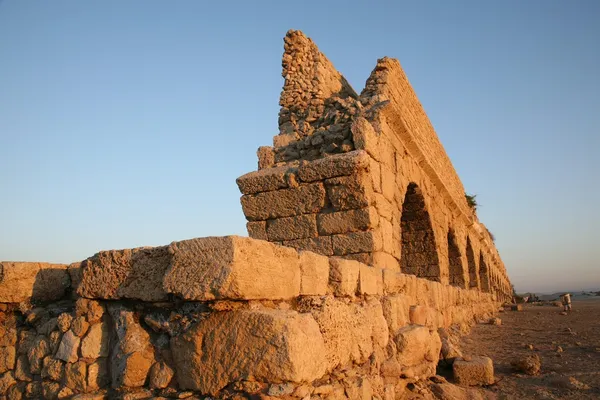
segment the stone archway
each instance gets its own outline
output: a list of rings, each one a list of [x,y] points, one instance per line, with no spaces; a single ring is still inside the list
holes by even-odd
[[[475,261],[475,257],[471,242],[469,237],[467,237],[467,244],[466,251],[468,267],[469,275],[469,288],[479,288],[479,283],[477,273],[477,266]]]
[[[461,288],[466,288],[465,276],[463,266],[461,254],[459,249],[456,243],[456,239],[454,233],[452,229],[450,229],[447,236],[448,250],[449,272],[449,281],[451,285]]]
[[[483,256],[483,253],[480,253],[479,266],[479,279],[481,287],[481,290],[485,292],[490,292],[490,284],[489,279],[488,268]]]
[[[441,282],[439,259],[433,230],[429,214],[420,188],[414,182],[408,185],[402,208],[401,224],[402,240],[401,271],[407,274],[411,274],[434,281]]]

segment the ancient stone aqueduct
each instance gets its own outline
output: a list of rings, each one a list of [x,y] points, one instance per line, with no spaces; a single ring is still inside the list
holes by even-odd
[[[0,263],[0,398],[140,399],[145,398],[242,398],[261,396],[296,398],[401,398],[405,385],[434,375],[439,360],[452,359],[452,335],[467,331],[472,322],[491,314],[512,297],[510,281],[489,233],[467,203],[462,184],[397,60],[388,58],[380,59],[359,96],[311,41],[298,30],[287,33],[282,65],[285,82],[280,100],[279,129],[272,146],[258,149],[258,169],[237,179],[250,237],[212,237],[186,240],[161,247],[102,251],[83,261],[69,265],[16,262]]]

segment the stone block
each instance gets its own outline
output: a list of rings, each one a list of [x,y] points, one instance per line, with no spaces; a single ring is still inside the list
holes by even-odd
[[[244,194],[255,194],[255,193],[271,191],[289,187],[287,177],[290,168],[286,166],[269,168],[248,173],[236,179],[236,182],[240,191]]]
[[[331,286],[333,293],[337,296],[352,296],[356,295],[358,287],[358,281],[360,268],[362,264],[356,261],[334,257],[330,259],[329,285]]]
[[[87,386],[86,378],[87,374],[87,367],[84,361],[78,361],[74,363],[69,363],[65,365],[64,372],[64,381],[65,385],[71,389],[76,392],[83,392],[86,390]]]
[[[249,237],[259,240],[268,240],[266,229],[266,221],[249,221],[246,225]]]
[[[328,296],[320,308],[310,311],[317,322],[325,344],[325,353],[329,372],[339,366],[351,363],[362,364],[369,358],[374,351],[383,349],[387,344],[389,335],[388,330],[380,303],[376,300],[369,301],[365,306]]]
[[[70,285],[70,279],[67,269],[67,265],[31,262],[0,262],[0,303],[18,303],[30,300],[34,302],[40,302],[55,301],[61,299]]]
[[[383,270],[383,277],[384,289],[385,293],[389,294],[402,293],[406,285],[405,275],[398,271],[385,268]]]
[[[83,262],[82,279],[77,293],[83,297],[101,299],[132,299],[146,301],[161,301],[167,299],[167,293],[163,290],[162,283],[165,272],[169,265],[171,256],[167,246],[151,248],[140,248],[120,250],[102,251],[89,258]]]
[[[427,364],[434,369],[431,370],[435,375],[435,367],[438,361],[441,348],[441,341],[437,332],[432,332],[426,327],[418,325],[409,325],[399,329],[396,333],[394,338],[397,348],[397,361],[405,368],[414,367],[423,364]]]
[[[409,312],[411,303],[411,299],[404,295],[400,294],[396,295],[382,297],[381,303],[382,302],[383,313],[388,325],[390,332],[394,335],[401,328],[409,324],[410,323]]]
[[[424,326],[428,325],[431,319],[429,307],[421,305],[414,305],[410,307],[409,316],[410,314],[410,323],[416,325],[422,325]]]
[[[372,265],[382,269],[394,271],[399,273],[400,269],[400,264],[398,260],[392,255],[384,251],[378,251],[372,253],[373,260]]]
[[[365,295],[383,295],[383,287],[382,270],[374,267],[363,264],[361,264],[359,268],[359,281],[358,290],[360,294]]]
[[[346,177],[331,178],[325,181],[325,185],[328,197],[334,209],[338,211],[358,209],[364,208],[369,206],[373,197],[373,193],[370,182],[369,176],[365,173]]]
[[[471,386],[480,385],[489,385],[494,383],[494,372],[492,360],[488,357],[477,356],[475,357],[470,357],[469,360],[457,358],[453,364],[453,375],[457,383],[461,385]]]
[[[272,167],[275,163],[275,155],[273,147],[269,146],[262,146],[257,149],[258,165],[258,169],[263,169]]]
[[[379,161],[380,154],[379,151],[379,138],[377,133],[373,127],[365,118],[360,117],[353,121],[351,128],[352,135],[355,146],[358,149],[366,151],[370,156]]]
[[[323,185],[319,183],[315,183],[300,186],[295,188],[283,189],[270,192],[264,192],[252,195],[245,195],[241,197],[241,202],[244,214],[248,220],[263,220],[286,217],[303,214],[316,213],[320,211],[325,205],[326,194]]]
[[[293,249],[258,240],[234,236],[193,239],[174,243],[169,248],[172,259],[164,278],[164,287],[167,292],[172,293],[186,300],[203,301],[219,299],[241,300],[256,299],[288,299],[298,296],[300,291],[300,270],[298,253]]]
[[[376,209],[372,207],[368,207],[362,209],[318,214],[317,219],[318,230],[320,235],[329,235],[368,230],[376,228],[379,222],[379,218]]]
[[[325,372],[326,364],[324,343],[317,324],[310,314],[298,314],[296,311],[265,309],[261,310],[244,310],[216,313],[201,321],[184,333],[171,339],[171,345],[178,384],[181,389],[197,390],[205,394],[215,394],[230,383],[250,376],[259,381],[279,382],[277,381],[309,382],[321,377]]]
[[[110,383],[110,376],[108,366],[108,359],[104,358],[96,360],[93,364],[88,365],[87,370],[87,388],[92,391],[107,387]]]
[[[301,239],[289,241],[284,241],[282,245],[294,248],[298,250],[305,250],[324,255],[329,256],[333,255],[332,241],[330,236],[320,236],[313,238]]]
[[[382,246],[382,241],[380,232],[376,231],[367,231],[365,232],[354,232],[346,234],[334,235],[332,237],[332,244],[334,255],[343,255],[355,253],[370,252],[381,250]]]
[[[119,305],[109,306],[109,312],[114,324],[114,330],[116,334],[116,338],[112,352],[110,362],[111,383],[113,388],[128,387],[140,387],[144,385],[149,371],[154,361],[154,349],[150,341],[150,336],[141,325],[137,321],[133,312],[122,306]]]
[[[326,257],[312,252],[304,251],[299,251],[299,258],[301,277],[300,295],[325,295],[327,292],[329,277],[329,259]]]
[[[61,341],[57,352],[55,358],[71,363],[76,362],[78,358],[78,351],[80,344],[81,339],[74,334],[70,329],[63,336]]]
[[[14,369],[15,365],[16,357],[16,350],[15,346],[9,346],[7,347],[0,347],[0,374],[10,370]]]
[[[109,354],[109,338],[110,334],[109,329],[108,322],[104,321],[92,325],[86,335],[81,342],[81,347],[80,351],[83,358],[96,359],[100,357],[107,357]]]
[[[162,389],[167,387],[173,378],[174,372],[172,368],[168,364],[163,361],[157,362],[151,367],[149,374],[149,384],[150,388],[155,389]]]
[[[304,163],[298,168],[298,176],[301,181],[308,182],[320,181],[329,178],[352,175],[356,173],[360,170],[367,170],[369,163],[369,158],[367,153],[362,150],[357,150],[339,154]]]
[[[317,231],[316,214],[308,214],[306,215],[302,215],[275,219],[267,221],[266,231],[269,242],[283,241],[317,237]]]
[[[12,371],[8,371],[3,374],[0,374],[0,396],[2,396],[7,393],[8,389],[13,385],[16,383],[14,376]]]

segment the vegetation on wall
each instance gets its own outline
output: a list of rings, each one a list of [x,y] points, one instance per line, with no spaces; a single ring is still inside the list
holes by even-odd
[[[473,195],[465,194],[465,196],[467,203],[472,210],[475,211],[476,211],[478,204],[476,200],[476,195]]]

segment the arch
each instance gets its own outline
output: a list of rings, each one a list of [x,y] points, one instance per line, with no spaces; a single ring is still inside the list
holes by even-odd
[[[489,279],[488,268],[483,256],[483,253],[480,253],[479,268],[479,279],[481,287],[481,290],[485,292],[490,292],[490,286]]]
[[[467,235],[467,245],[466,250],[467,260],[469,275],[469,287],[478,289],[479,285],[477,273],[477,266],[475,260],[474,252],[471,243],[470,239]]]
[[[465,276],[461,254],[456,242],[455,236],[453,230],[449,229],[447,237],[448,249],[449,273],[449,281],[451,285],[461,288],[466,288]]]
[[[429,214],[427,210],[424,198],[420,189],[415,183],[409,183],[402,207],[401,224],[402,238],[401,271],[407,274],[411,274],[434,281],[441,281],[439,261],[435,238]]]

